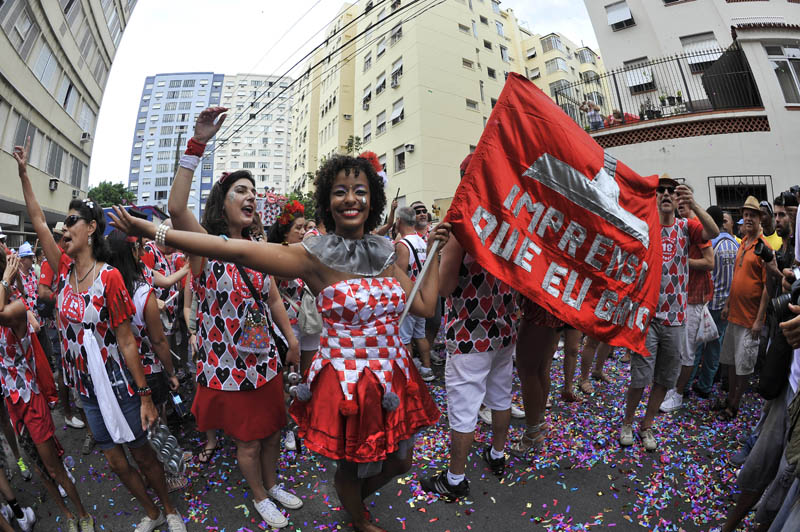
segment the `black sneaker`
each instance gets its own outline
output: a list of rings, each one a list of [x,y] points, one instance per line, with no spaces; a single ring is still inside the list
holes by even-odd
[[[455,499],[469,495],[469,482],[465,477],[457,486],[450,485],[447,479],[447,471],[445,470],[437,474],[432,477],[426,478],[421,481],[421,485],[424,490],[428,492],[435,493],[447,499]]]
[[[492,446],[488,444],[485,448],[482,454],[483,458],[487,463],[495,476],[502,477],[504,473],[506,463],[505,454],[503,457],[496,459],[492,458],[491,453]]]

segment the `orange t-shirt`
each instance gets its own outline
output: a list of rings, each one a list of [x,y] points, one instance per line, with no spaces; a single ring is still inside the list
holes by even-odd
[[[751,328],[756,318],[766,280],[766,266],[762,259],[756,256],[754,252],[754,246],[760,239],[765,245],[769,245],[762,236],[745,243],[744,239],[738,251],[736,258],[728,303],[729,308],[728,321],[747,328]]]

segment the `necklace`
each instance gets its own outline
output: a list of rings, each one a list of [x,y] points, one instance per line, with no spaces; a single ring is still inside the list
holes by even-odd
[[[76,291],[79,291],[79,286],[89,275],[89,273],[91,273],[95,271],[96,263],[97,261],[95,260],[91,269],[87,271],[85,275],[80,279],[78,279],[77,266],[77,264],[74,271],[76,283],[75,288]]]

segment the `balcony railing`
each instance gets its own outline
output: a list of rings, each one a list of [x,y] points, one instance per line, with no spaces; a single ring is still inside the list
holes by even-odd
[[[580,82],[552,88],[552,95],[560,107],[587,131],[592,131],[647,121],[722,110],[757,108],[762,107],[762,101],[745,56],[737,44],[726,50],[701,50],[639,63],[598,76],[591,72],[583,74]]]

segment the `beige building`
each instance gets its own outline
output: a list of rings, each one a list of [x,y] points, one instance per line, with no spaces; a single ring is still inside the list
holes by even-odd
[[[222,172],[248,168],[254,176],[259,189],[273,189],[278,193],[287,193],[289,186],[290,156],[291,151],[290,140],[292,132],[292,92],[288,89],[293,79],[274,75],[238,74],[225,75],[220,102],[222,106],[230,109],[229,122],[223,127],[230,129],[230,140],[214,150],[214,171],[217,178]],[[241,131],[234,132],[241,125]]]
[[[794,148],[800,129],[800,5],[792,1],[751,2],[723,0],[685,1],[667,0],[585,0],[606,66],[611,70],[598,82],[612,98],[607,107],[625,112],[625,122],[591,132],[595,139],[612,154],[643,175],[666,173],[689,180],[701,205],[717,204],[736,211],[749,194],[771,202],[780,192],[798,183],[797,170],[800,166],[800,152]],[[566,97],[584,88],[586,84],[568,87]]]
[[[84,196],[88,186],[88,170],[96,121],[109,71],[123,32],[137,1],[132,0],[7,0],[0,3],[0,55],[3,67],[0,73],[0,172],[6,185],[0,191],[0,223],[14,245],[21,241],[26,215],[20,187],[15,184],[16,164],[12,156],[13,146],[23,144],[27,137],[31,138],[29,173],[36,194],[50,223],[63,218],[71,199]]]
[[[459,181],[458,168],[465,155],[474,149],[510,71],[525,75],[549,94],[551,85],[578,80],[584,70],[603,71],[598,56],[587,48],[579,47],[561,35],[537,36],[519,25],[512,11],[500,9],[500,2],[489,0],[452,0],[429,10],[397,1],[374,6],[374,2],[363,0],[344,8],[339,19],[328,30],[327,45],[310,60],[296,97],[294,111],[297,136],[293,138],[292,185],[293,190],[310,191],[313,185],[310,174],[317,170],[321,157],[346,152],[351,134],[363,143],[362,149],[377,153],[387,172],[389,197],[399,193],[400,206],[419,200],[446,211]],[[337,32],[345,23],[366,12],[356,25]],[[555,51],[541,48],[545,42],[554,44]],[[360,35],[354,44],[347,44],[350,35]],[[595,61],[581,61],[590,55]]]

